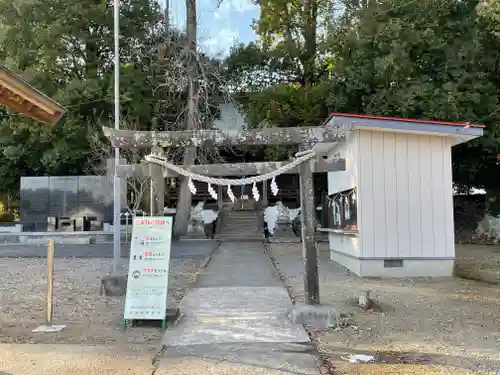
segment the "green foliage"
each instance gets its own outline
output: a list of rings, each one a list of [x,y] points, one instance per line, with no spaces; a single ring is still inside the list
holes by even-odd
[[[0,193],[17,192],[20,176],[81,174],[92,167],[91,146],[89,139],[99,133],[101,125],[108,125],[113,116],[113,10],[109,3],[98,0],[84,0],[76,2],[67,0],[0,0],[0,57],[8,67],[19,73],[34,86],[66,107],[67,113],[52,131],[20,115],[3,112],[0,121],[0,174],[2,178],[0,185]],[[151,0],[126,0],[120,2],[121,88],[122,117],[135,123],[138,128],[150,128],[156,123],[154,107],[159,99],[153,89],[160,84],[149,79],[156,74],[150,64],[157,56],[157,44],[163,37],[162,23],[163,16],[158,4]]]
[[[15,221],[16,220],[16,216],[14,212],[6,211],[0,215],[0,222],[7,223],[11,223]]]
[[[240,46],[232,51],[228,68],[241,76],[243,70],[247,76],[254,77],[265,65],[268,77],[276,77],[276,73],[284,70],[273,61],[280,61],[286,65],[288,75],[281,75],[281,81],[263,80],[266,84],[255,87],[241,86],[247,91],[239,97],[250,126],[308,126],[320,124],[330,111],[423,119],[458,121],[486,124],[485,137],[453,148],[453,170],[455,182],[462,187],[484,187],[491,190],[500,188],[497,176],[500,171],[494,160],[499,152],[500,94],[500,0],[482,1],[434,0],[419,2],[417,6],[404,0],[383,0],[375,2],[359,0],[343,0],[344,11],[335,13],[321,1],[287,2],[280,0],[262,1],[261,16],[254,25],[263,42],[259,45]],[[321,24],[328,32],[315,35],[316,45],[313,49],[311,25]],[[308,10],[318,8],[316,16]],[[282,157],[283,153],[276,153],[270,157]],[[313,74],[304,75],[307,70]]]
[[[492,79],[491,71],[497,71],[497,56],[491,54],[491,39],[476,11],[476,3],[451,0],[435,0],[421,3],[418,7],[406,6],[404,0],[385,0],[358,8],[343,18],[332,30],[329,44],[331,53],[337,57],[329,104],[338,111],[413,118],[484,123],[488,125],[486,136],[473,142],[454,148],[454,181],[462,185],[489,186],[499,184],[491,179],[492,173],[499,173],[493,161],[498,151],[499,86],[496,78]]]
[[[439,0],[411,3],[406,0],[343,0],[343,13],[333,11],[333,2],[324,0],[261,0],[261,15],[253,24],[261,42],[235,46],[224,63],[228,78],[250,127],[318,126],[333,111],[402,117],[482,123],[487,124],[486,135],[480,139],[454,148],[454,179],[462,187],[474,186],[496,191],[500,188],[496,177],[500,171],[494,160],[499,152],[500,112],[500,0],[471,1]],[[113,116],[113,21],[111,4],[101,0],[84,0],[77,2],[66,0],[0,0],[0,59],[38,88],[67,107],[68,112],[53,131],[21,116],[0,111],[0,193],[17,192],[20,176],[82,173],[94,163],[89,137],[95,136],[102,125],[108,125]],[[121,4],[121,116],[138,129],[165,129],[178,122],[188,96],[180,73],[184,67],[164,56],[181,55],[184,38],[181,34],[174,35],[166,42],[162,24],[163,14],[154,0],[123,0]],[[209,83],[210,91],[200,117],[207,125],[217,113],[216,105],[224,89]],[[292,150],[288,148],[274,148],[266,151],[267,159],[284,159]],[[218,63],[202,55],[203,66],[217,72],[220,67]],[[170,72],[170,81],[165,85],[165,76]]]
[[[323,36],[319,30],[325,29],[332,19],[334,13],[333,6],[334,2],[327,0],[260,0],[260,18],[254,22],[254,29],[259,36],[269,55],[280,60],[284,64],[293,68],[295,75],[300,78],[301,84],[305,86],[312,85],[317,82],[318,54],[321,50]]]
[[[6,200],[1,199],[0,202],[0,223],[11,222],[12,222],[16,221],[17,217],[16,213],[13,209],[12,205],[8,205]]]
[[[280,84],[272,87],[264,91],[249,94],[248,99],[249,103],[247,116],[248,122],[254,126],[265,125],[279,127],[316,126],[323,121],[328,114],[328,109],[324,100],[325,93],[322,86],[303,87],[298,84]]]

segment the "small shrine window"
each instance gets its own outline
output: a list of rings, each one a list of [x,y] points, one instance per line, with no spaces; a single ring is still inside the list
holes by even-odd
[[[357,200],[356,187],[348,190],[325,196],[323,207],[323,227],[333,229],[344,230],[349,231],[354,230],[358,230],[357,223]]]

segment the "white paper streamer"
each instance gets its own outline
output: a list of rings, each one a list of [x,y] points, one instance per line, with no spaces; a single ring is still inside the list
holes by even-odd
[[[349,199],[346,197],[345,196],[344,203],[344,213],[345,219],[349,220],[350,218],[350,206]]]
[[[218,198],[217,192],[214,190],[211,184],[208,184],[208,191],[211,196],[214,200],[217,200]]]
[[[231,189],[231,186],[228,186],[227,188],[227,192],[228,196],[231,200],[234,203],[236,199]]]
[[[260,195],[257,187],[255,183],[254,182],[252,190],[253,196],[255,201],[258,202],[260,198]]]
[[[272,194],[275,196],[278,194],[279,190],[278,186],[277,186],[275,178],[273,176],[271,183],[270,187],[271,187]]]
[[[188,187],[192,195],[195,195],[197,191],[197,190],[192,180],[193,179],[189,179],[188,183]]]

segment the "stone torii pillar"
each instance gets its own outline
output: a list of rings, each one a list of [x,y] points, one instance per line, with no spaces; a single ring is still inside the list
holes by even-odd
[[[262,182],[262,207],[264,207],[268,206],[269,202],[268,201],[268,185],[266,180]]]
[[[149,174],[150,178],[149,195],[149,202],[150,208],[152,215],[156,215],[162,212],[165,205],[164,201],[165,195],[165,180],[163,176],[163,169],[160,165],[149,163]]]
[[[163,167],[157,164],[149,163],[149,173],[151,181],[150,188],[150,209],[153,215],[157,215],[164,211],[165,204],[165,179],[163,173]],[[160,156],[164,156],[164,150],[160,147],[156,146],[152,148],[152,153]]]
[[[301,215],[301,225],[302,251],[305,271],[304,280],[304,288],[306,292],[306,297],[309,304],[320,304],[318,263],[316,245],[316,215],[315,204],[313,166],[316,160],[310,160],[303,163],[299,166],[300,199]]]

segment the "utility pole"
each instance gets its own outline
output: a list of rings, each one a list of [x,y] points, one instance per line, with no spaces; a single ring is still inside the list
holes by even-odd
[[[169,36],[170,22],[170,0],[164,0],[166,1],[165,8],[164,16],[165,20],[165,34],[167,38]]]
[[[118,270],[118,265],[121,258],[121,224],[121,192],[120,179],[118,175],[118,170],[120,155],[119,147],[115,147],[114,152],[114,168],[113,191],[113,215],[114,219],[113,224],[113,273],[116,274]],[[119,0],[114,0],[114,126],[118,131],[120,123],[120,99],[119,82],[120,78],[119,69],[120,60],[119,51]]]

